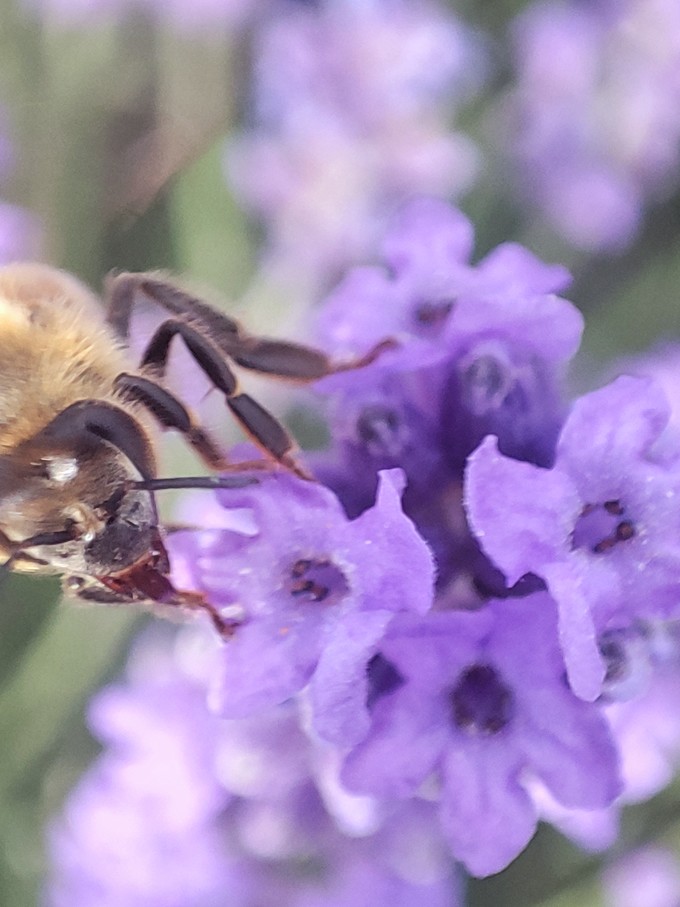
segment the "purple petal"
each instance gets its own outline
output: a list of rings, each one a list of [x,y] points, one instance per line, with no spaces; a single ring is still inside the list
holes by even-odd
[[[301,627],[286,627],[273,618],[242,627],[231,641],[225,645],[222,659],[215,675],[210,695],[210,707],[222,716],[232,718],[245,717],[253,712],[284,701],[302,689],[312,676],[319,655],[321,635],[320,621],[313,623],[308,621]]]
[[[407,691],[401,691],[399,696],[387,696],[376,704],[373,717],[374,725],[370,737],[350,752],[342,772],[342,780],[350,789],[380,797],[410,797],[436,765],[447,743],[448,727],[442,719],[442,705],[435,698],[425,699],[419,695],[412,695]]]
[[[559,636],[570,684],[576,695],[587,701],[594,701],[601,692],[605,674],[605,666],[598,647],[594,621],[591,611],[592,603],[583,590],[587,587],[587,578],[575,569],[573,564],[555,564],[543,565],[541,572],[553,597],[558,604],[559,618]]]
[[[473,248],[474,234],[472,225],[464,215],[441,200],[430,198],[419,198],[405,206],[398,215],[394,226],[388,234],[383,244],[383,254],[386,262],[399,276],[405,272],[417,272],[425,275],[446,273],[468,262]]]
[[[507,866],[526,846],[534,833],[537,821],[536,811],[531,799],[517,780],[522,764],[508,752],[507,741],[498,741],[497,745],[488,745],[488,741],[477,739],[478,746],[470,745],[449,748],[444,763],[445,786],[442,796],[441,818],[443,830],[455,855],[474,876],[485,876],[498,872]]]
[[[385,656],[424,698],[436,698],[467,664],[475,661],[480,647],[493,630],[495,615],[489,607],[473,611],[431,611],[425,618],[406,614],[396,617],[380,646],[380,650]]]
[[[479,296],[473,291],[460,297],[447,326],[447,336],[451,344],[459,345],[470,337],[499,336],[508,340],[520,349],[529,349],[543,361],[563,362],[571,358],[578,349],[583,331],[583,316],[570,302],[554,295],[533,295],[511,296],[504,287],[496,296]]]
[[[366,598],[366,607],[372,609],[425,613],[432,605],[434,590],[434,563],[432,554],[412,523],[402,512],[401,495],[404,485],[404,476],[400,469],[380,471],[376,505],[351,523],[353,533],[362,546],[361,568],[353,579],[359,594]]]
[[[571,533],[583,505],[569,479],[555,470],[548,470],[504,457],[498,450],[496,437],[486,438],[469,458],[465,482],[465,507],[471,527],[486,553],[504,573],[510,587],[526,573],[535,572],[542,576],[543,565],[564,560],[571,546]]]
[[[342,357],[365,349],[389,336],[398,335],[409,326],[411,301],[407,289],[390,278],[381,267],[358,267],[349,271],[338,287],[327,296],[317,320],[317,332],[322,344],[336,355]]]
[[[598,500],[598,493],[611,473],[613,463],[624,464],[640,459],[658,438],[670,419],[670,407],[663,392],[651,379],[628,376],[621,376],[609,385],[588,394],[576,401],[562,432],[557,449],[558,460],[573,476],[590,500]]]
[[[490,252],[477,266],[478,274],[483,277],[483,285],[485,292],[499,292],[520,296],[558,292],[571,284],[571,275],[563,265],[547,264],[536,257],[531,251],[516,243],[507,242],[500,245]]]
[[[313,722],[315,731],[323,738],[338,745],[349,746],[361,740],[369,730],[370,718],[367,708],[368,684],[367,665],[394,614],[387,612],[361,613],[344,620],[335,627],[330,643],[324,648],[313,677],[310,692],[314,717]]]
[[[606,722],[601,714],[584,708],[580,702],[576,702],[565,696],[559,710],[559,721],[544,722],[539,733],[534,736],[528,727],[522,738],[532,767],[558,801],[567,807],[585,809],[599,809],[610,805],[621,792],[622,786],[618,771],[618,755]]]

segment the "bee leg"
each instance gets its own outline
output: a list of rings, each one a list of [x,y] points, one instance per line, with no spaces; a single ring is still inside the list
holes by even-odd
[[[62,579],[62,588],[66,596],[97,604],[129,606],[133,604],[141,604],[158,611],[158,603],[153,600],[134,602],[129,596],[113,591],[99,581],[77,576],[70,576]],[[230,639],[236,631],[238,622],[223,617],[215,606],[211,603],[199,592],[176,591],[173,601],[162,605],[170,609],[178,607],[195,612],[201,611],[206,613],[217,632],[224,640]]]
[[[201,592],[178,591],[172,604],[191,611],[203,612],[208,616],[218,634],[225,641],[232,638],[239,626],[239,622],[224,617],[214,605]]]
[[[223,472],[250,469],[270,468],[270,462],[263,460],[235,463],[231,462],[208,432],[198,424],[193,413],[170,392],[154,380],[143,376],[120,373],[114,381],[114,389],[123,399],[144,405],[163,427],[179,431],[208,467],[214,471]]]
[[[0,583],[4,582],[9,573],[14,569],[18,563],[27,564],[45,565],[46,561],[28,554],[28,548],[64,544],[77,538],[76,526],[72,526],[67,529],[37,534],[20,542],[13,542],[0,530],[0,549],[3,553],[8,555],[6,559],[0,566]]]
[[[1,529],[0,531],[0,557],[4,557],[4,561],[0,565],[0,569],[11,570],[11,562],[16,550],[16,543],[11,540]]]
[[[110,301],[109,306],[108,321],[123,337],[127,338],[132,307],[138,295],[142,294],[192,327],[218,348],[224,355],[243,367],[260,373],[301,383],[311,382],[338,372],[365,367],[373,362],[386,351],[397,346],[397,340],[389,338],[379,342],[363,355],[335,361],[320,349],[290,341],[262,338],[249,335],[238,322],[206,303],[168,282],[151,275],[122,273],[109,279],[107,287]]]
[[[0,529],[0,556],[4,559],[0,565],[0,593],[3,590],[9,578],[10,574],[15,567],[16,563],[19,559],[19,555],[17,551],[17,545]]]
[[[312,478],[295,460],[293,440],[281,423],[251,397],[241,392],[229,362],[260,373],[301,383],[308,383],[338,372],[364,367],[376,360],[382,353],[396,345],[396,341],[388,339],[377,344],[364,355],[337,362],[320,350],[302,344],[251,336],[233,319],[174,285],[151,274],[122,273],[109,279],[107,286],[109,301],[108,322],[124,338],[128,337],[131,313],[136,300],[141,294],[176,316],[161,324],[150,341],[140,366],[151,377],[164,377],[172,337],[179,334],[197,363],[217,388],[225,394],[227,405],[256,444],[276,461],[304,478]]]
[[[222,339],[226,342],[240,335],[241,327],[239,323],[208,303],[192,296],[170,282],[163,280],[152,274],[126,272],[109,275],[105,284],[105,295],[108,300],[107,321],[124,341],[128,341],[132,309],[141,294],[175,316],[179,316],[216,340]]]
[[[260,373],[301,383],[309,383],[339,372],[362,368],[377,360],[382,353],[397,346],[397,341],[391,338],[380,341],[364,355],[350,358],[346,360],[336,361],[320,350],[290,341],[273,340],[266,338],[248,337],[243,340],[238,348],[234,346],[230,353],[231,359],[240,366]]]
[[[194,416],[176,397],[156,382],[146,377],[122,373],[114,380],[114,389],[123,399],[144,405],[164,428],[175,429],[181,433],[209,468],[218,471],[225,470],[230,466],[218,445],[202,427],[198,425]]]
[[[226,404],[247,433],[258,446],[274,460],[306,480],[312,478],[294,458],[295,443],[281,423],[254,399],[240,390],[237,380],[222,351],[203,333],[185,322],[171,319],[160,325],[149,342],[140,365],[141,371],[149,375],[162,377],[165,371],[171,342],[175,336],[179,335],[196,362],[215,386],[224,394]]]
[[[132,281],[125,279],[128,275],[114,275],[110,274],[105,281],[104,296],[107,301],[107,311],[106,320],[121,340],[127,343],[130,331],[130,320],[135,299],[136,287]]]

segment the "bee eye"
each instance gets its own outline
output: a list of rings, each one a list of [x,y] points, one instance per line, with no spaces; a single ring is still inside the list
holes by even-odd
[[[59,484],[65,484],[75,478],[79,470],[79,467],[76,459],[67,457],[44,458],[44,463],[47,476],[50,480]]]

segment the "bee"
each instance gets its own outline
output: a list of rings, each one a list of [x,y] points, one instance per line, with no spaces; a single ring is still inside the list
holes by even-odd
[[[289,470],[304,479],[312,479],[295,457],[295,442],[282,424],[239,385],[235,369],[241,368],[297,382],[311,382],[337,371],[369,365],[391,342],[383,341],[362,357],[337,363],[314,347],[249,334],[240,323],[163,276],[155,273],[121,273],[107,278],[103,302],[74,276],[46,265],[25,262],[0,268],[0,556],[4,555],[6,570],[62,574],[65,592],[93,602],[172,606],[207,613],[223,637],[234,631],[200,592],[177,590],[170,581],[170,564],[154,493],[167,488],[232,487],[256,481],[249,472],[266,464]],[[223,394],[226,406],[266,456],[264,460],[233,464],[193,412],[168,387],[165,376],[173,339],[181,341],[215,388]],[[216,476],[159,478],[156,454],[160,430],[176,429]],[[139,363],[135,363],[128,345],[132,310],[140,299],[154,303],[168,315],[149,338]]]

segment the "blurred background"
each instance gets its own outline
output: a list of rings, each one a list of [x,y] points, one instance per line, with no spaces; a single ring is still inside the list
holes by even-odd
[[[372,260],[382,230],[401,200],[425,192],[458,203],[476,225],[476,258],[504,240],[520,241],[543,259],[568,265],[575,280],[566,295],[585,312],[584,347],[571,377],[577,390],[588,388],[616,362],[680,333],[680,168],[680,5],[675,1],[527,3],[516,0],[431,0],[0,0],[0,260],[38,259],[72,271],[98,291],[109,271],[162,269],[184,276],[258,331],[309,338],[312,310],[350,265]],[[43,828],[97,751],[82,716],[90,693],[120,671],[129,641],[146,618],[123,610],[61,606],[58,582],[10,577],[0,589],[0,905],[36,905],[45,868]],[[601,869],[617,855],[587,856],[552,830],[542,829],[532,846],[500,877],[471,883],[470,905],[606,904]],[[625,816],[620,853],[646,841],[660,841],[674,852],[680,842],[680,790],[671,789]],[[178,446],[168,445],[167,468],[196,470]],[[307,429],[299,409],[291,417],[304,442]],[[239,438],[225,425],[225,441]],[[277,390],[277,412],[286,403]]]

